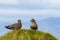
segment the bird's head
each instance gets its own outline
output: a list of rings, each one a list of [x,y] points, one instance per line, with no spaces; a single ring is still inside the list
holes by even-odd
[[[18,20],[18,22],[21,22],[21,20]]]
[[[31,19],[31,22],[35,22],[35,19]]]

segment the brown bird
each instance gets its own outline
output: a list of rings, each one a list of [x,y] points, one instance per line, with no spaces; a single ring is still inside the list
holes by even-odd
[[[31,22],[30,28],[34,30],[37,30],[38,28],[37,24],[36,23],[35,19],[32,19]]]
[[[4,27],[8,29],[16,30],[20,29],[22,26],[21,19],[20,21],[19,19],[17,23],[6,26]]]

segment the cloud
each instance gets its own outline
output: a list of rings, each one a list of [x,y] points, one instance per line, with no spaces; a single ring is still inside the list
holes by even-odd
[[[60,10],[56,10],[52,9],[51,11],[51,9],[47,9],[35,10],[24,10],[12,9],[13,10],[9,9],[7,9],[3,10],[5,9],[0,9],[0,21],[3,22],[8,22],[9,19],[10,21],[9,22],[15,21],[19,19],[24,20],[22,21],[27,22],[28,19],[28,21],[33,18],[34,18],[39,21],[39,20],[43,20],[49,17],[60,17]],[[12,20],[11,21],[11,19],[12,19]]]
[[[60,17],[60,10],[48,9],[35,10],[24,10],[12,9],[13,10],[9,9],[7,9],[3,10],[5,9],[0,9],[0,15],[6,15],[10,16],[8,15],[13,16],[11,15],[16,16],[16,15],[19,16],[43,16],[56,17]]]
[[[52,9],[56,8],[60,8],[60,0],[41,0],[41,6],[43,6],[45,8],[52,8],[50,9],[54,8]]]
[[[40,4],[40,0],[18,0],[19,4],[28,4],[26,3],[31,4]]]
[[[7,4],[11,5],[15,5],[19,2],[16,0],[0,0],[0,4],[6,4],[7,6]]]
[[[3,6],[0,8],[2,8],[6,7],[4,8],[8,7],[10,8],[14,7],[12,8],[23,9],[60,9],[60,0],[0,0],[0,6]],[[13,6],[14,5],[16,6]]]
[[[20,8],[25,9],[60,9],[60,0],[17,0],[19,1],[17,7],[18,5],[18,9],[19,8],[22,9]]]
[[[42,19],[41,20],[46,18],[49,17],[60,17],[60,9],[53,9],[54,8],[59,8],[60,1],[58,0],[0,0],[1,3],[0,4],[4,4],[5,5],[3,9],[3,6],[0,6],[1,10],[0,8],[0,17],[24,17],[22,18],[27,17],[29,17],[32,18],[30,17],[35,18],[37,17]],[[49,8],[50,9],[45,9],[45,8]],[[10,5],[10,3],[11,3],[11,4]],[[7,4],[8,4],[8,5],[7,6]],[[13,4],[13,5],[12,6],[12,4]],[[17,4],[17,5],[16,6],[16,4]],[[14,5],[15,5],[15,6],[14,7]],[[56,5],[57,5],[57,6],[56,7]],[[1,9],[1,7],[2,7],[2,8]],[[11,7],[11,8],[10,9],[10,7]],[[4,9],[5,8],[7,9]],[[41,8],[42,8],[42,9],[41,10]],[[52,8],[52,9],[51,9],[51,8]]]

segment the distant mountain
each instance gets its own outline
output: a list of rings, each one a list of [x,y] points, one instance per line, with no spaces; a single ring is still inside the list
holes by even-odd
[[[45,31],[53,34],[54,35],[60,40],[60,34],[59,36],[60,32],[60,17],[50,17],[42,20],[38,20],[37,22],[39,27],[39,30]]]
[[[51,17],[47,18],[41,21],[42,22],[47,23],[49,25],[60,25],[60,17]]]
[[[15,30],[11,32],[9,32],[3,36],[0,37],[0,40],[57,40],[54,36],[48,33],[43,32],[35,30],[30,30],[22,29],[20,30]]]

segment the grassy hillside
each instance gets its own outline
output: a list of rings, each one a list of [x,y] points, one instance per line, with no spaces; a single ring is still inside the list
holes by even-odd
[[[43,32],[35,30],[28,30],[23,29],[19,30],[15,30],[11,32],[9,32],[3,36],[1,38],[0,36],[0,40],[57,40],[54,36],[48,33]]]

